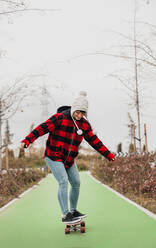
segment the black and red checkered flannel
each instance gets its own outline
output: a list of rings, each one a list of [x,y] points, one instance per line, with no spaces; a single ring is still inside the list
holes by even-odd
[[[74,160],[78,154],[78,149],[80,144],[84,138],[92,147],[105,157],[110,160],[114,158],[114,154],[110,153],[110,152],[93,132],[91,126],[87,120],[83,118],[79,121],[75,121],[79,127],[83,132],[82,136],[77,134],[77,128],[74,123],[71,117],[70,112],[70,108],[60,113],[55,114],[49,118],[49,119],[38,126],[23,140],[20,142],[24,142],[28,146],[35,141],[38,137],[43,135],[49,132],[49,135],[46,144],[45,156],[46,156],[55,161],[62,161],[67,169],[74,164]]]

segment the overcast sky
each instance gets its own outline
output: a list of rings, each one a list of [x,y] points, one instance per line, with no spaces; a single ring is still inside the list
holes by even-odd
[[[14,148],[19,147],[20,142],[29,132],[30,127],[33,122],[36,126],[56,112],[56,107],[62,105],[71,104],[74,98],[81,89],[87,91],[89,103],[89,112],[88,117],[91,124],[104,144],[112,151],[116,152],[117,144],[122,142],[124,151],[127,151],[130,140],[128,137],[128,120],[127,113],[130,112],[134,120],[137,121],[136,116],[135,109],[130,108],[128,104],[131,100],[126,89],[118,80],[109,76],[110,74],[129,70],[133,71],[132,63],[120,60],[119,59],[103,55],[92,55],[97,51],[110,51],[120,45],[126,44],[124,38],[111,31],[120,32],[130,36],[132,35],[132,24],[134,12],[134,0],[65,0],[31,0],[31,6],[37,8],[56,9],[55,11],[40,13],[42,12],[27,12],[9,17],[4,17],[0,19],[0,31],[1,35],[0,44],[0,49],[6,51],[0,60],[0,84],[3,85],[13,83],[17,78],[29,75],[38,75],[33,80],[36,86],[46,84],[51,96],[48,99],[48,114],[47,118],[42,115],[41,96],[40,94],[29,103],[32,105],[24,109],[24,112],[19,112],[10,121],[10,127],[13,134],[14,132],[13,145]],[[148,67],[143,70],[148,75],[153,75],[152,79],[147,77],[142,94],[145,98],[142,97],[143,108],[141,113],[142,133],[143,143],[143,124],[147,123],[148,145],[150,150],[156,150],[156,115],[155,111],[156,107],[155,94],[156,90],[154,70]],[[156,1],[152,0],[147,5],[147,1],[138,0],[137,20],[151,23],[156,25]],[[141,39],[148,37],[148,29],[138,24],[137,28],[138,34]],[[38,140],[34,143],[39,144]]]

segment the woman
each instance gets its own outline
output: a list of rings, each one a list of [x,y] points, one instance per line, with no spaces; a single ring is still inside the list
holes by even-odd
[[[77,209],[77,205],[79,196],[80,182],[79,173],[76,164],[74,160],[78,154],[78,150],[79,146],[84,138],[93,148],[106,158],[111,161],[115,161],[115,155],[110,152],[93,132],[90,124],[87,119],[88,106],[88,102],[86,96],[86,92],[81,91],[79,95],[74,101],[71,107],[67,106],[60,107],[57,111],[57,113],[52,116],[46,121],[34,129],[22,142],[21,146],[22,148],[27,147],[32,143],[40,136],[49,133],[48,139],[46,143],[45,158],[46,163],[50,168],[59,185],[58,194],[58,198],[62,213],[63,214],[62,221],[64,223],[72,222],[72,223],[76,222],[80,218],[87,216],[81,213]],[[71,188],[69,197],[70,203],[70,212],[68,206],[68,181],[70,182]]]

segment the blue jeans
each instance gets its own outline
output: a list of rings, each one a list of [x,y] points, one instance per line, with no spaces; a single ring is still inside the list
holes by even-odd
[[[61,209],[63,215],[65,215],[69,212],[68,203],[68,180],[70,181],[71,187],[69,196],[70,204],[70,211],[76,210],[78,201],[80,185],[80,181],[79,174],[76,163],[70,168],[65,168],[63,162],[54,161],[47,157],[45,157],[46,164],[49,166],[54,176],[58,182],[59,186],[58,191],[58,198]]]

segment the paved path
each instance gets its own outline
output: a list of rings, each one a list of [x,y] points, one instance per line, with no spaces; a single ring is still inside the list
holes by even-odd
[[[137,208],[119,197],[93,180],[90,176],[85,173],[80,173],[81,179],[81,192],[79,202],[79,210],[88,213],[88,218],[86,219],[87,231],[84,235],[78,232],[67,235],[64,234],[64,226],[61,222],[61,214],[57,199],[57,183],[51,174],[36,188],[31,191],[18,201],[17,201],[0,213],[0,248],[48,248],[52,247],[57,248],[137,248],[156,248],[156,221],[148,216]]]

